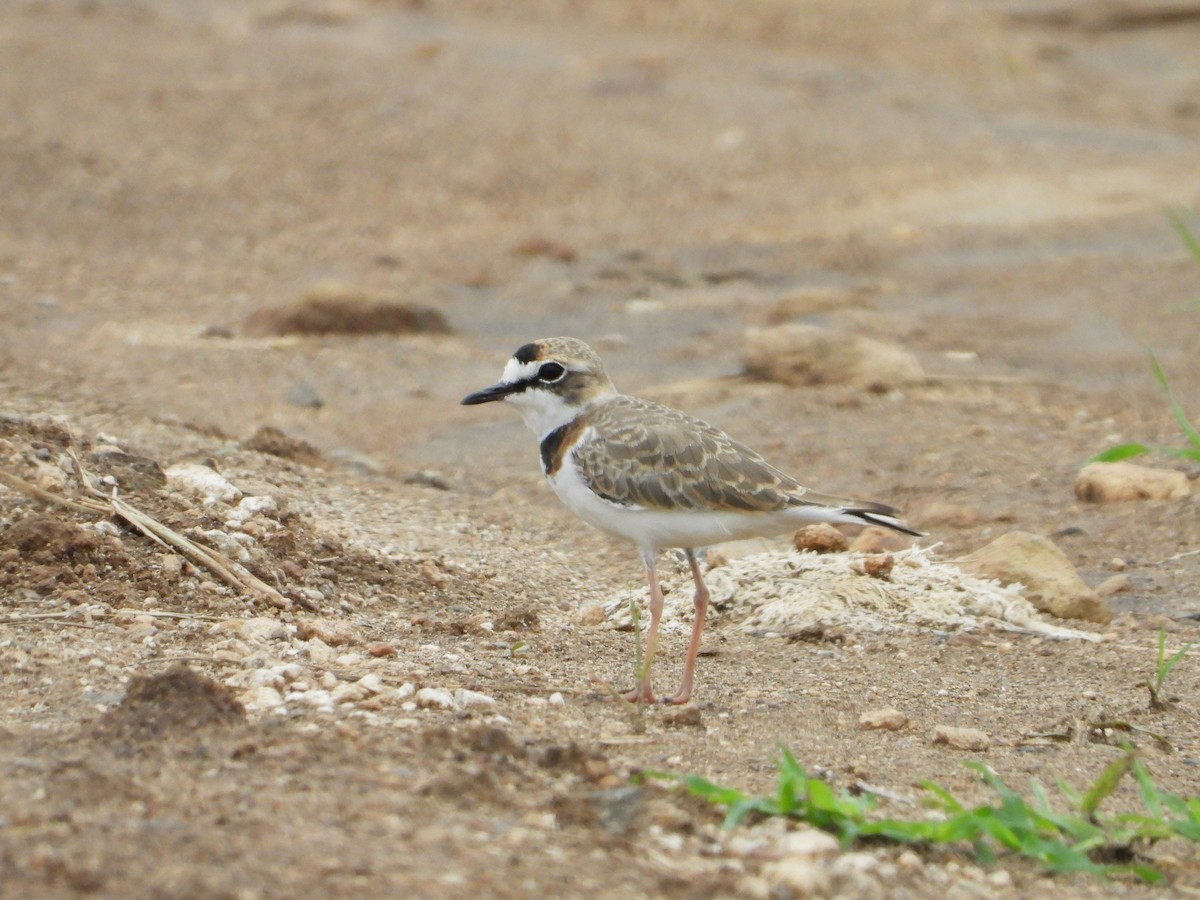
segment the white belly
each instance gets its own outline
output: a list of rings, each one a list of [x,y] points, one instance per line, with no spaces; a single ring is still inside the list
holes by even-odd
[[[672,548],[697,548],[727,541],[776,535],[792,530],[807,521],[824,520],[824,515],[807,516],[799,509],[770,513],[749,513],[715,510],[685,510],[675,511],[622,506],[609,502],[591,492],[568,460],[549,481],[562,502],[586,522],[607,533],[632,541],[645,552]]]

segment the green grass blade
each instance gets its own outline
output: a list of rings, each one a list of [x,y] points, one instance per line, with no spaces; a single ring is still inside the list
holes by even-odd
[[[1151,448],[1146,445],[1134,442],[1114,446],[1089,458],[1085,463],[1100,462],[1117,462],[1151,452]]]
[[[1189,440],[1196,448],[1200,449],[1200,433],[1189,420],[1185,412],[1175,398],[1166,375],[1155,355],[1152,351],[1150,356],[1155,375],[1166,395],[1170,406],[1177,421]]]
[[[1129,771],[1134,758],[1132,753],[1126,752],[1109,764],[1085,794],[1080,805],[1080,812],[1086,816],[1093,817],[1101,802],[1114,791],[1122,779]]]
[[[1184,221],[1182,214],[1173,209],[1168,209],[1167,214],[1174,228],[1192,255],[1200,262],[1200,242]]]

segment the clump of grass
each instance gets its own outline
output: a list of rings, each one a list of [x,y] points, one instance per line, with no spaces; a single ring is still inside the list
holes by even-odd
[[[1150,694],[1150,704],[1152,708],[1163,709],[1167,707],[1170,701],[1162,697],[1161,692],[1164,684],[1172,671],[1193,646],[1190,642],[1168,658],[1165,654],[1165,628],[1160,628],[1158,646],[1157,668],[1154,680],[1146,680],[1146,686]]]
[[[1180,447],[1160,447],[1156,448],[1137,442],[1126,443],[1114,446],[1092,457],[1088,462],[1114,462],[1152,452],[1156,452],[1200,462],[1200,431],[1191,421],[1182,407],[1175,398],[1166,375],[1155,354],[1151,351],[1150,358],[1152,369],[1156,378],[1163,389],[1175,418],[1188,440],[1190,446]]]
[[[1176,420],[1187,439],[1189,446],[1179,447],[1153,447],[1137,442],[1125,443],[1111,447],[1090,458],[1088,462],[1114,462],[1149,453],[1155,452],[1200,462],[1200,431],[1191,421],[1182,407],[1175,398],[1166,374],[1154,353],[1150,352],[1150,359],[1153,372],[1164,392]],[[1192,255],[1200,264],[1200,240],[1188,227],[1181,214],[1174,210],[1167,210],[1173,226]]]
[[[1059,789],[1072,808],[1066,812],[1055,811],[1045,787],[1035,778],[1032,783],[1032,800],[1021,796],[986,765],[972,761],[965,765],[977,772],[996,800],[969,809],[947,789],[933,782],[923,782],[934,815],[919,819],[876,818],[876,797],[869,793],[856,796],[809,775],[785,747],[781,752],[778,787],[774,795],[751,795],[697,776],[650,772],[645,776],[676,781],[694,795],[727,808],[724,828],[734,828],[750,816],[781,816],[803,821],[838,836],[845,847],[863,838],[919,845],[968,845],[980,861],[991,862],[1005,852],[1037,861],[1051,873],[1083,872],[1102,877],[1131,874],[1151,884],[1163,880],[1162,872],[1138,860],[1138,848],[1172,836],[1200,842],[1200,797],[1181,797],[1157,788],[1144,764],[1128,746],[1119,758],[1109,765],[1084,793],[1059,778]],[[1145,814],[1101,815],[1101,804],[1131,771],[1139,786]]]

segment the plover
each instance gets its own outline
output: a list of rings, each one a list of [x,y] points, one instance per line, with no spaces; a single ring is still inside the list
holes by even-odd
[[[538,340],[521,346],[509,360],[498,383],[463,398],[464,406],[502,400],[516,407],[540,441],[541,468],[557,496],[583,520],[605,532],[634,542],[640,551],[649,582],[650,616],[644,661],[637,686],[625,696],[630,701],[655,702],[650,673],[663,607],[663,596],[656,572],[656,556],[666,548],[683,549],[695,584],[695,616],[680,688],[667,702],[682,704],[691,698],[697,657],[709,596],[694,550],[719,542],[781,534],[807,523],[875,524],[919,537],[895,517],[895,511],[885,504],[844,499],[812,491],[769,464],[760,455],[706,422],[665,406],[618,393],[598,356],[586,343],[568,336]]]

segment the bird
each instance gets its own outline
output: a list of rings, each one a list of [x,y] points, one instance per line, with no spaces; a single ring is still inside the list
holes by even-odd
[[[697,657],[710,597],[695,551],[725,541],[782,534],[808,523],[878,525],[912,536],[922,536],[899,520],[893,508],[878,502],[850,500],[812,491],[721,430],[682,411],[618,392],[597,353],[583,341],[569,336],[539,339],[520,346],[506,363],[498,383],[463,397],[461,405],[502,402],[515,407],[538,438],[542,472],[559,499],[584,521],[602,531],[637,545],[649,585],[650,615],[645,651],[635,687],[623,697],[637,703],[656,703],[651,677],[664,601],[656,569],[657,556],[666,549],[681,549],[685,555],[694,583],[694,621],[679,689],[664,702],[685,705],[693,695]]]

